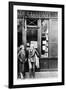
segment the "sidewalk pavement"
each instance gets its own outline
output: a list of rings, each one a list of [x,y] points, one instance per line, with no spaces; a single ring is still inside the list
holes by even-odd
[[[58,77],[58,72],[56,71],[43,71],[41,72],[35,72],[35,78],[51,78]],[[26,72],[26,78],[31,78],[29,76],[29,72]]]

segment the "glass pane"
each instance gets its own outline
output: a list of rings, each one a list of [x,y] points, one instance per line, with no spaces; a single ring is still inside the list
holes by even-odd
[[[50,24],[49,35],[48,33],[49,37],[49,57],[57,57],[58,55],[57,56],[58,52],[58,20],[56,19],[52,19],[50,20]]]
[[[58,40],[58,20],[57,19],[53,19],[50,21],[50,25],[49,34],[49,42],[56,42],[57,44]]]
[[[28,18],[27,21],[27,25],[37,25],[37,20],[32,18]]]
[[[32,30],[34,29],[30,30],[27,30],[27,42],[33,41],[37,41],[37,30]]]
[[[57,43],[49,43],[49,57],[57,57],[58,55],[58,47]]]

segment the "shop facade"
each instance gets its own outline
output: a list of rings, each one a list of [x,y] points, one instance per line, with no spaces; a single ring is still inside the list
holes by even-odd
[[[18,10],[17,13],[17,25],[18,41],[18,47],[22,44],[24,44],[25,48],[29,48],[30,44],[30,43],[34,44],[34,46],[38,51],[40,55],[40,68],[41,72],[43,70],[57,70],[58,68],[58,12],[41,11],[28,11]]]

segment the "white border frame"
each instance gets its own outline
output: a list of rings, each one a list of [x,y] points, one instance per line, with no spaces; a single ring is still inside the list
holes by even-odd
[[[13,70],[14,68],[13,73],[13,78],[14,76],[13,80],[13,84],[15,85],[19,85],[22,84],[20,85],[29,84],[37,84],[38,82],[41,83],[49,83],[62,82],[62,47],[61,49],[62,45],[62,39],[61,41],[62,30],[62,8],[55,8],[43,7],[39,7],[33,6],[35,7],[29,6],[22,6],[16,5],[18,6],[14,5],[13,12],[13,18],[14,16],[13,20],[14,24],[13,31],[13,35],[14,39],[13,42],[14,50],[13,57],[14,55],[13,60],[13,68],[14,66]],[[17,79],[17,12],[18,8],[20,10],[26,10],[41,11],[53,11],[54,13],[54,11],[58,12],[58,77],[54,78],[51,78],[45,79],[46,78],[42,79],[44,78],[40,79],[29,79],[31,80],[27,79],[23,80],[19,79]]]

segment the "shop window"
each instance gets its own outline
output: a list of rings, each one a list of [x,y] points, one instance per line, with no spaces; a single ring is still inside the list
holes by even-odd
[[[58,20],[56,19],[51,19],[49,20],[42,20],[41,27],[42,25],[42,29],[41,42],[41,53],[43,57],[51,57],[49,58],[53,57],[57,57],[58,55]],[[49,29],[48,26],[48,22],[49,24]]]

